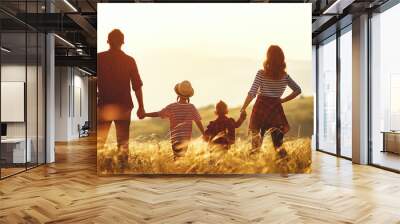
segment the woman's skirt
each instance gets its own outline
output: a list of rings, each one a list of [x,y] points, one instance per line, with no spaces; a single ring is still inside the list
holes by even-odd
[[[286,117],[282,105],[280,97],[271,97],[258,95],[251,114],[249,129],[253,131],[260,131],[263,136],[266,131],[272,129],[277,130],[278,128],[281,133],[286,134],[289,130],[289,124]]]

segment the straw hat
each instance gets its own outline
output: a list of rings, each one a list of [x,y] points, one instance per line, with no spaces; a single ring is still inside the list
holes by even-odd
[[[186,80],[180,83],[176,84],[174,89],[177,95],[184,97],[190,97],[194,95],[194,91],[192,87],[190,82]]]

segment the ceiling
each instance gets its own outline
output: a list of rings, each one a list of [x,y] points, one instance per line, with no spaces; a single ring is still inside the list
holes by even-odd
[[[0,20],[2,31],[8,33],[5,38],[9,38],[15,42],[13,47],[18,48],[17,44],[23,46],[24,42],[17,33],[23,31],[27,28],[32,31],[47,32],[54,32],[59,36],[56,38],[56,65],[61,65],[78,66],[94,73],[96,69],[96,57],[97,3],[101,3],[110,2],[114,3],[139,2],[175,2],[173,1],[151,0],[47,0],[47,7],[46,0],[1,0],[0,5]],[[312,21],[313,42],[317,42],[321,39],[335,31],[335,26],[338,20],[346,21],[345,18],[351,23],[351,16],[369,9],[372,9],[386,2],[388,0],[252,0],[248,1],[240,0],[230,2],[281,3],[312,3],[313,14]],[[225,2],[209,0],[204,2]],[[200,2],[198,1],[185,1],[188,2]],[[174,1],[177,2],[186,2],[184,1]],[[342,25],[346,25],[345,21]]]

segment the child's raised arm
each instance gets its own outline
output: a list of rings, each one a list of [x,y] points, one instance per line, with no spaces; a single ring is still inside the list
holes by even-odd
[[[239,128],[243,123],[245,121],[246,117],[247,116],[246,111],[242,111],[240,114],[240,115],[239,119],[235,122],[235,128]]]
[[[145,113],[145,115],[143,116],[148,117],[161,117],[160,112],[152,112],[150,113]]]

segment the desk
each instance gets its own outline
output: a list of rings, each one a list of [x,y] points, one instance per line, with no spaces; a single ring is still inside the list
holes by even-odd
[[[383,148],[382,152],[390,152],[398,154],[400,154],[400,132],[398,131],[385,131],[381,132],[383,135]]]
[[[7,138],[5,139],[1,139],[1,156],[3,161],[4,159],[6,163],[12,163],[17,164],[22,163],[31,162],[31,148],[32,140],[28,138],[25,142],[25,138]],[[28,143],[25,152],[25,146],[27,141]]]

